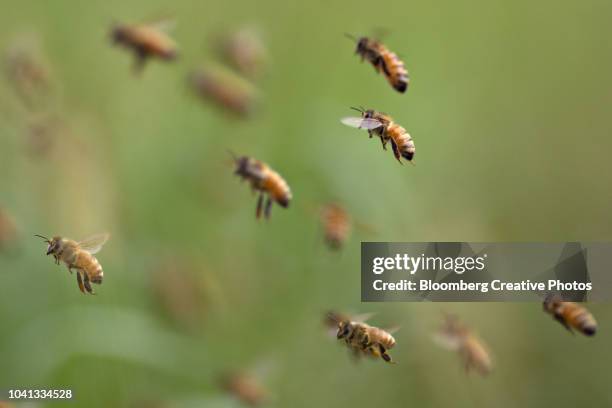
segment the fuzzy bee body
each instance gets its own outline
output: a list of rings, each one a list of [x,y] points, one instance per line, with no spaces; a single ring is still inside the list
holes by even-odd
[[[255,159],[246,156],[235,158],[236,168],[235,173],[243,179],[249,181],[253,190],[260,192],[256,212],[256,217],[260,218],[263,206],[264,195],[268,195],[265,205],[264,214],[266,218],[270,218],[272,203],[275,202],[287,209],[292,198],[292,193],[287,183],[279,174],[264,163]]]
[[[354,350],[359,351],[372,356],[381,358],[387,362],[392,362],[391,356],[387,352],[395,346],[396,342],[393,336],[388,332],[382,329],[369,325],[365,323],[348,320],[341,320],[337,322],[338,331],[337,334],[337,339],[343,339],[348,346]]]
[[[153,25],[129,25],[117,25],[112,29],[111,36],[114,42],[123,46],[133,51],[136,58],[135,68],[140,71],[148,59],[154,57],[167,61],[175,59],[178,55],[176,45],[172,39],[164,32]]]
[[[591,313],[583,306],[577,303],[564,301],[558,296],[550,295],[545,298],[543,305],[544,310],[551,315],[568,330],[573,333],[572,328],[587,336],[594,336],[597,330],[597,322]]]
[[[367,130],[370,137],[374,135],[378,136],[381,141],[383,149],[386,150],[387,143],[391,143],[394,155],[397,160],[402,163],[401,159],[402,157],[410,162],[413,160],[416,149],[413,139],[403,127],[394,122],[392,118],[388,115],[371,109],[355,108],[351,108],[360,112],[362,116],[359,118],[349,117],[342,119],[342,123],[349,126]]]
[[[77,269],[77,280],[79,288],[83,293],[94,293],[90,283],[101,284],[103,279],[103,270],[101,265],[94,255],[100,250],[108,238],[108,234],[100,234],[80,242],[56,236],[50,240],[41,236],[48,244],[47,255],[53,255],[55,259],[56,264],[63,262],[71,273],[73,269]]]
[[[409,80],[408,73],[404,64],[395,53],[391,52],[388,48],[381,43],[373,39],[366,37],[360,37],[357,41],[356,53],[360,55],[362,60],[366,60],[371,63],[377,72],[382,72],[391,86],[397,91],[401,93],[405,92],[409,84]]]
[[[340,249],[349,236],[351,229],[351,221],[349,215],[343,208],[336,204],[328,204],[321,210],[321,219],[323,224],[325,239],[325,241],[331,249]]]

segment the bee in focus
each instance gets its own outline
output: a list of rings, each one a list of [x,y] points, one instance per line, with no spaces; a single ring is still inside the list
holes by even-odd
[[[367,324],[361,321],[351,319],[346,316],[329,314],[329,320],[336,319],[337,331],[336,338],[344,340],[348,347],[358,353],[362,352],[367,355],[382,358],[385,362],[393,363],[391,356],[387,352],[396,345],[396,341],[390,332]]]
[[[263,405],[269,398],[269,391],[259,382],[255,376],[245,372],[236,372],[225,376],[222,380],[221,385],[225,390],[246,405],[252,407],[257,407]]]
[[[486,346],[474,332],[465,325],[454,315],[446,315],[444,323],[438,333],[434,336],[434,340],[444,348],[458,352],[463,362],[466,372],[468,372],[473,369],[483,376],[488,375],[492,370],[493,366],[489,351]]]
[[[415,152],[415,146],[411,137],[404,128],[395,123],[390,116],[371,109],[358,108],[350,107],[361,113],[361,117],[346,117],[341,120],[342,123],[348,126],[367,130],[370,138],[374,135],[378,136],[381,141],[383,149],[386,150],[386,144],[390,141],[394,155],[399,162],[402,163],[401,159],[402,157],[410,162],[413,160]]]
[[[348,37],[357,43],[355,53],[361,56],[362,63],[365,59],[372,64],[377,73],[382,72],[385,76],[391,86],[397,91],[401,93],[405,92],[409,84],[409,80],[408,73],[403,63],[395,53],[391,52],[388,48],[378,41],[367,37],[355,38],[347,34]]]
[[[332,203],[324,206],[321,210],[321,221],[323,225],[325,241],[331,249],[336,250],[341,248],[350,234],[352,225],[350,216],[340,205]]]
[[[17,228],[16,224],[14,220],[7,211],[0,207],[0,250],[4,250],[10,247],[17,239]]]
[[[267,165],[262,162],[247,156],[237,157],[232,155],[236,166],[235,174],[239,176],[243,180],[249,180],[253,191],[259,191],[260,193],[257,204],[256,213],[256,217],[259,219],[261,215],[264,201],[264,195],[267,195],[264,212],[265,217],[269,219],[273,201],[285,208],[287,208],[292,198],[292,194],[288,185],[284,179]]]
[[[259,34],[256,30],[248,28],[244,28],[219,38],[217,45],[217,49],[220,56],[223,60],[243,74],[251,78],[256,78],[260,76],[266,64],[267,58],[267,51]]]
[[[115,24],[111,30],[111,37],[114,43],[122,46],[132,51],[135,57],[135,71],[140,72],[146,63],[151,58],[157,58],[162,60],[169,61],[176,59],[178,55],[176,43],[167,35],[163,28],[166,24],[162,23],[156,24]]]
[[[255,109],[259,98],[258,93],[255,87],[239,77],[219,68],[206,67],[192,73],[189,77],[189,83],[196,93],[204,99],[214,103],[230,112],[245,118],[250,116]]]
[[[560,296],[553,294],[548,294],[543,303],[544,311],[550,314],[572,334],[574,329],[587,336],[594,336],[597,330],[597,322],[591,313],[583,306],[577,303],[563,301]]]
[[[57,265],[61,261],[65,263],[70,273],[75,269],[77,270],[77,280],[79,289],[84,293],[95,294],[90,283],[101,284],[103,277],[103,270],[99,262],[93,255],[100,251],[108,239],[110,234],[98,234],[79,242],[57,236],[55,236],[51,239],[40,235],[35,235],[45,240],[48,244],[47,255],[53,255]]]

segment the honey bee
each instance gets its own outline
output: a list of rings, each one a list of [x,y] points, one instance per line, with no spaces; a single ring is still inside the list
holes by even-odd
[[[597,323],[592,314],[583,306],[577,303],[563,301],[560,296],[552,294],[548,294],[543,303],[543,310],[550,314],[570,332],[574,333],[572,329],[576,330],[587,336],[594,336],[597,330]]]
[[[492,370],[493,366],[489,351],[481,339],[465,325],[454,315],[447,315],[441,329],[434,337],[437,343],[445,348],[458,352],[463,362],[466,372],[468,372],[473,369],[483,376],[488,375]]]
[[[362,62],[367,59],[378,73],[382,72],[385,76],[391,86],[397,91],[401,93],[405,92],[409,84],[409,80],[408,73],[403,63],[396,54],[387,49],[383,44],[376,40],[366,37],[355,38],[347,34],[348,37],[357,43],[355,53],[360,55]]]
[[[235,75],[231,75],[228,71],[207,67],[194,72],[189,77],[189,81],[192,87],[202,98],[210,101],[241,117],[247,117],[251,115],[257,105],[258,97],[258,92],[253,86]]]
[[[267,389],[252,375],[245,372],[237,372],[225,376],[225,377],[222,381],[223,388],[229,393],[248,406],[252,407],[256,407],[260,406],[269,399],[269,394]]]
[[[330,248],[336,250],[341,248],[350,234],[352,225],[350,216],[340,205],[332,203],[325,206],[321,209],[321,220],[323,225],[325,241]]]
[[[232,154],[236,167],[235,174],[239,176],[243,180],[249,180],[253,191],[260,191],[256,211],[256,217],[260,218],[263,206],[264,194],[268,195],[265,206],[264,213],[266,219],[270,217],[273,200],[286,209],[292,199],[292,195],[289,187],[285,180],[276,172],[262,162],[247,156],[237,157]]]
[[[5,250],[13,244],[17,238],[18,233],[16,224],[14,220],[7,211],[0,207],[0,250]]]
[[[410,162],[412,161],[415,153],[415,146],[411,137],[404,128],[395,123],[390,116],[371,109],[358,108],[350,107],[361,113],[361,117],[347,117],[342,119],[341,122],[348,126],[367,130],[371,139],[373,134],[377,135],[380,139],[384,150],[386,150],[386,144],[390,141],[392,146],[394,155],[399,162],[402,163],[401,158],[402,157]]]
[[[176,59],[178,54],[176,44],[163,30],[162,23],[156,24],[118,24],[113,27],[111,31],[111,37],[114,43],[121,45],[133,52],[135,56],[135,71],[141,71],[149,58],[155,57],[166,61],[170,61]]]
[[[103,272],[101,265],[93,255],[100,251],[105,243],[109,239],[109,234],[98,234],[79,242],[57,236],[55,236],[51,239],[40,235],[35,235],[45,240],[48,244],[47,255],[53,255],[57,265],[61,261],[65,263],[70,273],[72,273],[72,268],[77,270],[77,280],[79,289],[84,293],[94,294],[91,283],[102,284]]]
[[[337,329],[336,339],[344,339],[347,346],[357,352],[361,351],[365,354],[375,357],[381,357],[385,362],[393,363],[391,356],[387,352],[396,345],[396,341],[390,332],[367,324],[361,321],[349,319],[346,316],[329,314],[329,320],[336,319]]]
[[[267,59],[267,51],[258,32],[250,28],[243,28],[239,30],[219,38],[217,48],[221,58],[241,73],[251,78],[260,77]]]

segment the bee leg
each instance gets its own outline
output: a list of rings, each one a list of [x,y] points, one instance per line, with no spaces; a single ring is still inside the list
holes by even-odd
[[[265,206],[264,214],[266,219],[269,219],[270,217],[272,205],[272,199],[269,197],[268,196]]]
[[[135,52],[135,58],[134,62],[133,69],[136,74],[140,74],[143,70],[147,60],[147,56],[146,52],[139,50]]]
[[[77,277],[78,286],[82,293],[85,293],[85,289],[84,288],[80,270],[76,273]]]
[[[263,194],[262,192],[259,196],[257,204],[256,213],[256,218],[258,219],[260,218],[263,204]]]
[[[574,334],[573,330],[571,328],[563,317],[562,315],[558,314],[555,313],[554,318],[567,329],[570,333]]]
[[[393,363],[393,362],[390,355],[388,354],[386,349],[383,345],[379,344],[378,345],[380,353],[380,354],[383,359],[384,360],[389,363]]]
[[[383,150],[387,150],[386,145],[387,143],[381,134],[380,138],[383,149]]]
[[[87,274],[85,273],[83,274],[84,280],[84,286],[88,293],[93,294],[94,294],[94,292],[91,286],[89,278]]]
[[[401,160],[401,156],[400,155],[399,150],[395,142],[393,141],[391,141],[394,155],[396,159],[397,159],[400,164],[403,164]]]

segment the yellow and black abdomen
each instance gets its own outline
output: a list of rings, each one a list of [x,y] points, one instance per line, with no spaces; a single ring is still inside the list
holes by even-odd
[[[397,149],[397,153],[409,161],[413,159],[415,152],[415,146],[413,141],[411,137],[404,128],[392,122],[388,126],[386,130],[386,134],[393,142]]]
[[[103,275],[103,270],[99,262],[93,255],[86,251],[80,251],[77,255],[76,263],[75,266],[86,274],[91,282],[99,284],[102,283]]]
[[[292,195],[289,187],[285,180],[276,172],[266,167],[265,172],[265,176],[263,180],[262,187],[271,197],[275,201],[284,208],[288,207],[292,197]]]
[[[383,64],[383,71],[388,81],[394,89],[401,93],[404,93],[408,87],[409,81],[408,73],[402,61],[398,58],[396,54],[382,47],[380,53]]]
[[[563,309],[561,312],[569,325],[587,336],[591,336],[595,334],[597,330],[597,324],[592,314],[585,308],[577,304],[568,302],[562,305]]]

